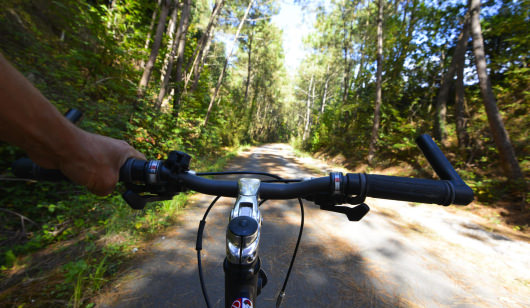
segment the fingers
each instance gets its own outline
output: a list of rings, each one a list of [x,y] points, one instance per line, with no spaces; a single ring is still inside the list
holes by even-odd
[[[130,148],[129,157],[127,158],[135,158],[143,160],[147,160],[144,154],[131,147]]]
[[[67,162],[63,169],[63,173],[77,183],[85,186],[93,193],[100,196],[104,196],[113,192],[119,179],[119,173],[120,169],[127,159],[131,157],[144,160],[146,159],[144,155],[136,150],[125,141],[88,133],[85,132],[88,138],[84,148],[81,150],[83,153],[74,160]]]
[[[99,196],[105,196],[110,194],[113,192],[118,181],[118,177],[109,177],[105,179],[102,179],[104,182],[97,183],[95,186],[91,187],[87,187],[91,192]]]

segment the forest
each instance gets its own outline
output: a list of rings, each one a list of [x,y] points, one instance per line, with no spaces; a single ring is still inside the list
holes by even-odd
[[[529,55],[530,1],[490,0],[482,1],[371,0],[293,1],[316,16],[313,29],[302,39],[306,53],[294,73],[286,69],[282,29],[271,20],[281,10],[282,1],[268,0],[3,0],[0,12],[0,52],[63,113],[74,107],[85,113],[79,126],[88,131],[125,140],[149,158],[164,159],[170,150],[182,150],[193,156],[194,170],[219,170],[241,147],[272,142],[292,143],[300,151],[315,153],[365,172],[397,167],[397,175],[436,177],[432,172],[423,170],[426,164],[413,139],[424,132],[432,135],[466,182],[474,189],[476,202],[484,207],[504,209],[500,219],[519,232],[528,232],[530,221],[528,175],[530,171],[530,144],[528,140],[530,92]],[[93,307],[89,298],[101,290],[128,261],[131,246],[172,224],[189,195],[163,202],[139,213],[131,211],[117,193],[99,198],[70,183],[46,183],[14,179],[10,169],[13,161],[25,155],[19,148],[0,142],[0,263],[1,269],[0,302],[22,304],[21,298],[50,294],[55,304],[78,307]],[[41,280],[24,278],[38,273]]]

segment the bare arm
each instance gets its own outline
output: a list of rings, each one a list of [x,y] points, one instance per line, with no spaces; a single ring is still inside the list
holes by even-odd
[[[26,151],[31,159],[44,168],[59,169],[74,182],[88,187],[90,191],[99,195],[105,195],[111,192],[118,180],[119,169],[128,157],[146,158],[124,141],[89,133],[78,128],[63,117],[60,113],[38,90],[0,54],[0,139],[17,146]]]

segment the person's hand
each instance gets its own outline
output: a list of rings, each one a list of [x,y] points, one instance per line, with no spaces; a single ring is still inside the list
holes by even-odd
[[[130,146],[127,142],[95,134],[89,133],[80,129],[76,129],[76,138],[62,150],[56,154],[61,158],[53,163],[46,159],[38,153],[27,153],[35,162],[43,167],[60,169],[63,174],[74,182],[87,187],[92,193],[103,196],[111,193],[119,179],[119,172],[120,168],[128,158],[146,159],[145,156]]]
[[[76,183],[86,186],[92,192],[99,195],[105,195],[111,193],[119,178],[119,169],[129,157],[145,159],[143,155],[123,141],[89,133],[84,131],[68,121],[30,82],[7,61],[0,52],[0,140],[13,144],[23,149],[35,163],[44,168],[61,170],[63,174]]]

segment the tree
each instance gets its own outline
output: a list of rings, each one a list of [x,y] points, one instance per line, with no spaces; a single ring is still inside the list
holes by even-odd
[[[160,48],[165,27],[166,23],[166,19],[170,8],[171,2],[170,0],[163,0],[159,19],[154,40],[150,55],[146,64],[141,78],[138,86],[137,93],[138,97],[143,97],[145,94],[146,88],[149,82],[150,77],[152,73],[157,56]]]
[[[464,72],[465,62],[466,48],[461,48],[464,49],[458,52],[455,50],[454,60],[456,73],[455,90],[455,117],[457,138],[459,147],[463,149],[469,144],[469,136],[466,129],[467,125],[465,106]],[[469,14],[465,14],[464,28],[456,48],[460,48],[460,41],[465,39],[467,47],[467,41],[469,38]]]
[[[311,110],[313,105],[314,95],[314,89],[315,87],[313,83],[314,77],[314,73],[311,74],[311,79],[308,87],[307,94],[306,112],[304,129],[303,133],[303,137],[302,140],[304,141],[308,138],[311,121]]]
[[[248,51],[247,76],[245,84],[245,88],[244,101],[247,106],[248,104],[248,96],[250,85],[252,66],[252,45],[253,33],[250,33],[248,37],[248,45],[247,47]]]
[[[445,126],[446,116],[446,108],[451,82],[454,78],[455,72],[461,69],[463,75],[463,68],[465,56],[469,38],[469,28],[470,18],[468,13],[464,15],[462,30],[458,38],[451,64],[442,79],[442,80],[438,96],[436,102],[436,112],[434,130],[434,138],[444,143],[446,136]]]
[[[369,151],[367,159],[369,164],[371,164],[375,154],[376,142],[377,144],[380,121],[380,110],[382,102],[382,74],[383,56],[382,58],[383,50],[383,9],[382,0],[378,0],[378,5],[377,30],[377,61],[376,84],[376,94],[374,110],[374,117],[371,135],[370,140]]]
[[[149,29],[146,40],[145,41],[144,50],[148,50],[149,46],[151,40],[152,34],[157,17],[158,11],[161,5],[162,0],[158,0],[156,6],[153,10],[153,11],[150,24]],[[145,66],[145,59],[141,59],[140,65],[143,69]]]
[[[194,51],[193,56],[189,59],[193,59],[188,64],[186,69],[187,73],[184,83],[184,91],[186,91],[189,82],[193,74],[194,77],[194,86],[198,81],[200,75],[200,71],[204,62],[204,58],[207,55],[212,38],[218,16],[222,9],[224,5],[224,0],[217,0],[212,10],[209,20],[208,24],[201,37]]]
[[[482,32],[480,22],[480,0],[469,0],[469,8],[471,15],[471,33],[473,41],[473,49],[479,81],[479,84],[485,107],[491,131],[500,156],[501,163],[506,175],[509,180],[516,180],[524,178],[521,170],[507,132],[497,106],[495,96],[492,90],[487,70]]]
[[[167,36],[169,37],[168,46],[170,46],[165,56],[161,71],[161,83],[159,93],[155,105],[156,108],[159,109],[165,96],[171,73],[175,54],[179,40],[178,38],[180,27],[177,31],[177,22],[179,7],[176,1],[170,17],[169,24],[167,31]]]
[[[190,21],[190,16],[191,0],[186,0],[184,4],[181,20],[179,27],[178,40],[179,40],[177,53],[176,74],[175,82],[176,86],[176,94],[173,100],[173,114],[176,120],[178,116],[181,101],[182,93],[182,86],[181,84],[184,78],[185,73],[182,69],[184,61],[184,56],[186,41],[186,37]]]
[[[182,3],[182,7],[180,20],[172,41],[168,58],[168,65],[162,81],[156,103],[156,107],[160,108],[166,94],[170,78],[171,78],[172,70],[175,57],[177,57],[177,64],[176,81],[177,85],[181,80],[181,74],[182,76],[181,68],[184,55],[185,42],[190,20],[191,0],[187,0]],[[177,107],[173,109],[178,109],[178,104]]]
[[[169,59],[171,58],[171,54],[173,50],[173,46],[174,46],[173,42],[178,41],[178,38],[176,38],[177,26],[178,17],[180,9],[179,5],[178,0],[173,0],[174,2],[173,8],[170,15],[166,32],[166,37],[168,37],[167,44],[168,48],[167,49],[161,69],[160,79],[163,81],[165,75],[168,67]]]
[[[210,114],[214,103],[217,98],[219,91],[223,78],[225,72],[228,64],[228,62],[232,55],[235,47],[235,44],[239,36],[239,34],[244,24],[246,19],[254,0],[250,0],[247,8],[240,22],[234,38],[231,50],[225,60],[223,68],[219,77],[215,88],[214,93],[211,98],[203,124],[205,126],[207,125]]]

